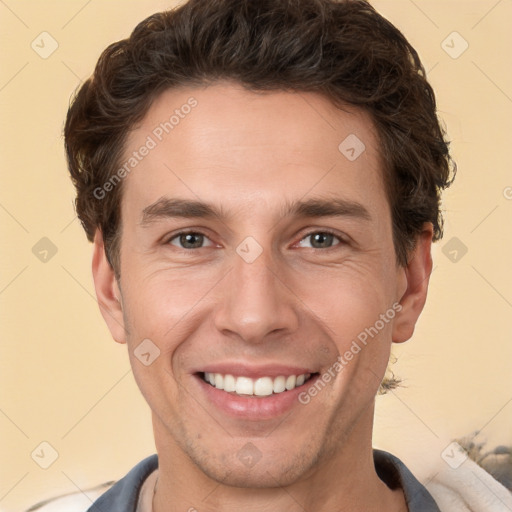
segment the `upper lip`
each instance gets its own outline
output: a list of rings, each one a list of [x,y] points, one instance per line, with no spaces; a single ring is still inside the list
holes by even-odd
[[[274,378],[280,376],[285,376],[317,373],[313,369],[300,366],[294,366],[278,364],[268,364],[257,366],[241,362],[233,362],[229,363],[225,362],[223,363],[209,364],[193,372],[194,373],[217,373],[225,375],[229,374],[237,377],[242,376],[252,378],[269,377]]]

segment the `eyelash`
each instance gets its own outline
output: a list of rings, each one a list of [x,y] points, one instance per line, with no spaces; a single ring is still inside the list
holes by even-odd
[[[318,233],[331,235],[339,241],[340,243],[328,248],[323,249],[311,248],[316,250],[327,251],[336,248],[337,246],[345,244],[347,240],[345,240],[333,231],[328,229],[323,229],[321,230],[317,230],[307,233],[301,238],[299,242],[301,242],[311,236]],[[200,231],[190,230],[186,230],[174,234],[171,238],[168,238],[166,242],[163,243],[166,245],[170,245],[172,241],[182,236],[191,234],[204,236],[205,238],[209,239],[208,235]],[[177,249],[183,252],[190,252],[196,250],[205,248],[206,247],[201,247],[194,249],[188,249],[177,247]]]

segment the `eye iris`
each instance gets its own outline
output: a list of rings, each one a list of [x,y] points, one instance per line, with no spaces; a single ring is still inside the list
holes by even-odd
[[[197,233],[186,233],[179,236],[180,244],[185,248],[198,248],[202,247],[204,235]],[[325,232],[319,232],[309,236],[313,240],[312,245],[316,248],[320,247],[321,248],[329,247],[332,243],[335,235]]]
[[[321,247],[325,247],[325,243],[327,240],[327,246],[330,246],[334,237],[332,234],[326,233],[314,233],[316,234],[310,236],[312,236],[313,242],[312,244],[315,248],[315,244],[318,242]]]
[[[180,236],[180,242],[184,248],[198,248],[202,246],[203,239],[203,235],[194,233],[188,233]],[[197,240],[194,244],[193,240],[195,239]],[[186,245],[190,243],[190,245]],[[189,246],[191,245],[192,247]]]

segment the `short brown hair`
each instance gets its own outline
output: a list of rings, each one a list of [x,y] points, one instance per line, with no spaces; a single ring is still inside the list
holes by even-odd
[[[80,87],[69,109],[65,126],[65,144],[69,170],[77,190],[76,211],[90,241],[98,227],[102,231],[107,257],[119,278],[120,272],[119,236],[121,228],[120,206],[122,194],[122,183],[99,200],[94,192],[111,178],[119,166],[127,135],[145,115],[158,94],[169,88],[209,84],[222,79],[231,79],[254,91],[282,90],[320,93],[339,106],[350,104],[369,112],[378,132],[387,194],[392,214],[394,245],[398,263],[404,266],[425,221],[434,225],[434,241],[442,237],[441,191],[451,184],[457,168],[450,157],[445,134],[437,117],[435,97],[417,53],[400,31],[364,0],[190,0],[177,9],[155,14],[142,21],[127,39],[111,44],[100,56],[93,75]]]

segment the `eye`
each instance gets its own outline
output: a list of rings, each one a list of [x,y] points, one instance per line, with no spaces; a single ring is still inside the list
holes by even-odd
[[[312,232],[306,235],[299,243],[301,247],[305,246],[301,244],[306,240],[311,239],[311,243],[310,247],[317,249],[327,249],[332,247],[333,238],[339,240],[339,244],[334,245],[341,245],[343,242],[343,240],[335,234],[328,231],[315,231],[317,232]]]
[[[204,234],[197,232],[191,231],[187,231],[178,233],[166,242],[169,244],[174,245],[186,250],[202,248],[205,240],[209,240]],[[210,240],[210,245],[215,245],[211,242]],[[176,243],[172,242],[176,240]]]
[[[205,241],[209,242],[209,246],[214,246],[214,245],[205,234],[194,231],[184,231],[176,234],[165,243],[173,245],[179,248],[187,250],[198,249],[202,248]],[[310,247],[314,249],[328,249],[332,247],[335,239],[339,241],[334,246],[340,245],[344,242],[340,237],[329,231],[323,231],[312,232],[303,237],[299,243],[299,247],[309,247],[304,245],[304,241],[310,239],[311,241]]]

